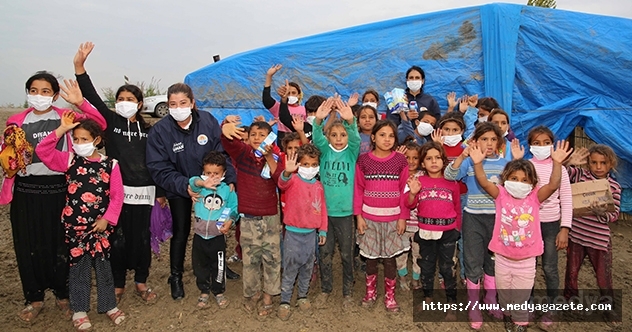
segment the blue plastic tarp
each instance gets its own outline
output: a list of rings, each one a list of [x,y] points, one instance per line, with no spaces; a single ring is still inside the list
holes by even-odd
[[[622,162],[616,177],[625,188],[632,188],[632,141],[626,132],[632,128],[632,98],[629,75],[632,71],[632,20],[552,9],[508,4],[490,4],[481,6],[424,14],[354,27],[293,40],[235,55],[190,73],[185,80],[193,89],[199,107],[215,114],[220,120],[228,114],[241,114],[244,123],[249,123],[255,115],[271,116],[263,106],[261,96],[266,71],[273,64],[280,63],[285,66],[275,77],[272,93],[286,79],[301,84],[306,97],[316,94],[327,96],[337,93],[345,97],[371,88],[383,93],[396,87],[405,88],[405,71],[414,64],[422,67],[426,73],[425,92],[435,96],[443,111],[448,107],[444,96],[449,92],[495,97],[511,115],[512,128],[522,141],[530,129],[539,124],[550,126],[560,138],[567,138],[575,126],[582,126],[593,140],[612,146]]]

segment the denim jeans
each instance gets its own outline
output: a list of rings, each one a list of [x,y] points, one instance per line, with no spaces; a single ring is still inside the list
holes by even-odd
[[[472,283],[478,283],[482,278],[484,274],[491,276],[495,276],[495,265],[492,252],[488,250],[488,246],[491,239],[495,222],[495,214],[472,214],[465,211],[463,214],[462,233],[464,251],[465,271],[466,276]]]
[[[286,230],[284,238],[283,268],[281,286],[281,303],[285,303],[289,304],[294,290],[295,282],[298,286],[298,298],[306,298],[308,291],[314,265],[315,255],[314,239],[317,235],[316,231],[305,233],[297,233]]]
[[[332,260],[336,242],[338,243],[338,247],[341,257],[343,268],[343,296],[352,295],[354,280],[353,263],[355,239],[355,232],[353,216],[348,216],[344,217],[328,217],[328,224],[327,239],[324,245],[320,247],[319,254],[319,260],[321,279],[321,291],[328,294],[332,292],[333,285]]]
[[[545,278],[547,290],[547,296],[551,299],[553,299],[559,295],[559,281],[558,258],[558,253],[555,242],[560,229],[560,223],[558,222],[540,222],[542,236],[544,243],[544,251],[541,257],[542,259],[542,266]]]

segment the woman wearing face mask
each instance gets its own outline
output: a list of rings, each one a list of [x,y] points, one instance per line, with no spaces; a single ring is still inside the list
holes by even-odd
[[[200,198],[199,194],[193,192],[189,187],[189,178],[201,175],[203,170],[203,157],[210,151],[225,152],[220,141],[221,129],[216,119],[208,112],[197,111],[193,93],[190,87],[183,83],[175,83],[167,89],[169,111],[170,115],[157,122],[149,134],[146,155],[147,168],[157,185],[165,189],[171,211],[173,223],[173,234],[170,245],[170,264],[171,274],[169,278],[172,299],[177,300],[185,297],[182,278],[187,240],[191,229],[191,219],[192,199]],[[232,191],[236,182],[235,170],[227,155],[227,165],[224,183],[228,183]]]
[[[305,107],[300,105],[303,95],[301,88],[296,82],[288,82],[286,79],[286,84],[282,86],[278,89],[279,96],[281,97],[281,103],[272,98],[270,90],[271,90],[272,78],[282,67],[282,65],[278,64],[269,68],[266,74],[266,78],[264,86],[262,99],[264,105],[274,117],[279,117],[279,108],[282,103],[287,103],[290,115],[296,115],[306,118],[306,112]],[[278,144],[282,143],[283,136],[285,132],[290,132],[291,129],[282,124],[278,124]]]
[[[435,122],[440,118],[440,109],[436,100],[430,95],[423,92],[423,88],[425,81],[425,72],[419,66],[413,66],[406,71],[406,96],[410,106],[411,102],[415,102],[414,107],[408,112],[407,116],[409,120],[414,120],[419,118],[419,113],[424,110],[429,112],[435,118]],[[401,124],[400,117],[389,112],[387,118],[392,121],[397,125]]]
[[[151,262],[150,233],[150,219],[152,207],[157,199],[164,208],[166,201],[164,190],[155,186],[147,168],[145,160],[147,137],[151,128],[140,113],[143,103],[143,93],[137,86],[128,84],[121,86],[116,93],[115,112],[112,112],[99,96],[83,64],[95,46],[92,42],[87,42],[80,45],[73,60],[76,77],[82,92],[88,101],[93,104],[105,119],[107,123],[105,134],[107,142],[106,155],[119,161],[123,181],[125,196],[124,204],[117,224],[110,238],[111,246],[111,263],[117,303],[121,301],[125,288],[127,269],[134,270],[135,292],[144,302],[151,303],[156,302],[157,296],[146,284]]]
[[[35,152],[29,165],[12,177],[5,177],[0,194],[0,204],[11,204],[10,215],[14,246],[26,307],[17,314],[22,321],[32,322],[42,309],[46,289],[52,289],[55,296],[55,302],[66,317],[70,317],[68,286],[68,258],[67,247],[64,241],[64,228],[60,220],[61,212],[65,204],[65,195],[67,188],[66,178],[63,173],[53,171],[46,167]],[[26,91],[29,108],[8,118],[6,125],[15,124],[24,130],[26,139],[34,149],[49,134],[59,127],[64,110],[52,105],[61,95],[63,99],[79,108],[84,114],[77,114],[77,119],[89,118],[94,120],[103,128],[107,127],[104,119],[91,104],[84,99],[76,82],[72,81],[65,81],[65,87],[61,87],[54,76],[46,72],[38,72],[26,81]],[[55,149],[68,152],[72,146],[72,137],[66,133],[65,138],[59,141]]]

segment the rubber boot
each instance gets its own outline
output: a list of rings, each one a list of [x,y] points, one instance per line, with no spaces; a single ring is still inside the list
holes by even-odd
[[[392,312],[399,312],[399,306],[396,301],[395,298],[396,283],[396,279],[384,278],[385,286],[385,292],[384,303],[387,311]]]
[[[371,306],[375,303],[377,296],[377,274],[372,274],[374,275],[366,275],[366,293],[363,299],[362,300],[362,306],[366,307],[370,307]]]
[[[490,276],[485,274],[484,279],[484,286],[486,293],[484,299],[484,303],[490,305],[495,305],[498,307],[495,309],[489,310],[488,314],[494,318],[498,320],[503,320],[503,312],[499,308],[497,300],[497,292],[496,288],[495,277]]]
[[[483,318],[479,308],[479,304],[480,284],[471,282],[469,279],[466,279],[467,292],[468,296],[468,305],[470,308],[468,314],[471,328],[477,330],[481,329],[483,322]]]

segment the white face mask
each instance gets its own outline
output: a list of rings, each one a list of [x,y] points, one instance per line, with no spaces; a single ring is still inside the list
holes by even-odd
[[[288,99],[288,103],[289,105],[293,105],[297,103],[298,103],[298,97],[294,96],[289,96]]]
[[[508,130],[503,133],[503,137],[506,137],[508,134]]]
[[[505,181],[504,186],[508,193],[515,198],[519,199],[523,199],[527,197],[533,189],[532,185],[526,183],[514,181]]]
[[[173,119],[179,122],[181,122],[187,119],[191,114],[191,109],[190,107],[187,107],[183,108],[169,108],[169,112]]]
[[[418,91],[421,89],[422,85],[422,81],[420,80],[409,80],[411,81],[407,81],[407,87],[408,87],[410,91]]]
[[[431,134],[433,132],[434,128],[431,124],[424,122],[420,122],[417,127],[417,129],[418,133],[422,136],[427,136]]]
[[[319,167],[305,167],[299,166],[298,171],[299,176],[300,176],[304,179],[309,180],[313,179],[319,172]]]
[[[478,118],[479,123],[487,122],[488,120],[488,116],[486,115],[487,116],[482,116]]]
[[[311,125],[312,125],[315,118],[315,116],[307,116],[306,118],[306,122],[310,124]]]
[[[93,144],[95,142],[91,142],[87,143],[79,144],[73,143],[73,149],[78,156],[84,157],[88,157],[92,155],[96,148]]]
[[[444,144],[450,147],[454,147],[455,146],[461,142],[462,138],[461,134],[457,134],[459,135],[442,136],[443,140],[444,140]]]
[[[200,178],[204,181],[206,181],[209,177],[205,175],[201,175]],[[219,180],[219,182],[222,182],[225,178],[223,175]]]
[[[331,144],[329,144],[329,147],[335,152],[340,152],[345,151],[348,147],[348,145],[341,149],[337,149]]]
[[[540,160],[544,160],[550,157],[552,145],[549,145],[545,146],[530,146],[530,151],[534,158]]]
[[[53,97],[51,96],[33,95],[28,94],[27,97],[28,104],[36,110],[39,111],[45,111],[52,106],[53,101]]]
[[[376,109],[377,109],[377,103],[375,102],[367,102],[363,103],[363,106],[370,106]]]
[[[115,105],[115,112],[123,117],[128,119],[134,116],[138,110],[138,104],[136,103],[131,102],[127,101],[120,101],[122,102],[117,102]]]

